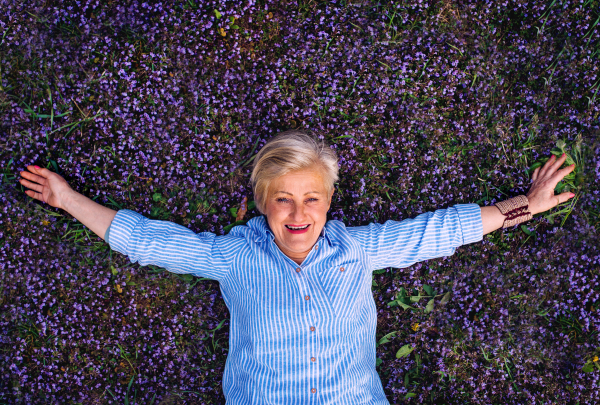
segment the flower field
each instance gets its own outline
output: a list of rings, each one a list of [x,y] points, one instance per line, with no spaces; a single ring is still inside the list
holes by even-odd
[[[491,204],[529,191],[530,174],[551,155],[569,154],[565,165],[577,164],[555,191],[573,191],[577,196],[524,224],[487,234],[481,242],[459,247],[454,255],[426,261],[404,269],[382,268],[373,275],[373,294],[378,308],[377,369],[391,404],[600,404],[600,0],[468,1],[289,1],[40,1],[0,3],[0,404],[224,404],[221,381],[228,349],[229,314],[216,281],[172,274],[158,267],[133,264],[67,213],[28,197],[17,179],[26,166],[36,164],[61,174],[75,190],[112,209],[131,209],[152,219],[174,221],[197,232],[208,231],[221,235],[256,215],[249,180],[253,155],[276,133],[293,128],[307,129],[325,139],[339,153],[340,175],[329,216],[350,226],[404,219],[459,203]],[[243,220],[235,220],[245,196],[250,203]]]

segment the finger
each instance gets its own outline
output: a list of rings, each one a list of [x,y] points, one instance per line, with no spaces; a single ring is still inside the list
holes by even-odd
[[[41,193],[43,189],[43,186],[40,185],[29,181],[24,179],[20,179],[19,182],[24,186],[28,188]]]
[[[28,190],[24,192],[29,196],[35,199],[45,202],[41,193],[38,193],[31,190]]]
[[[540,178],[544,178],[546,173],[551,165],[554,161],[555,159],[555,155],[551,155],[550,157],[542,167],[539,173]]]
[[[538,177],[539,172],[540,168],[541,167],[537,167],[532,174],[531,179],[532,182],[536,180]]]
[[[21,176],[33,182],[40,183],[38,184],[45,185],[47,180],[43,177],[39,175],[32,172],[31,172],[24,171],[20,172]]]
[[[575,168],[575,164],[573,164],[557,171],[558,172],[556,173],[561,175],[561,178],[567,175],[572,172]]]
[[[575,164],[574,164],[559,170],[552,176],[552,183],[556,183],[557,185],[559,181],[560,181],[567,175],[573,171],[575,167]]]
[[[555,160],[555,161],[550,167],[548,171],[548,174],[552,175],[555,172],[563,165],[566,159],[566,154],[563,154],[562,156]]]

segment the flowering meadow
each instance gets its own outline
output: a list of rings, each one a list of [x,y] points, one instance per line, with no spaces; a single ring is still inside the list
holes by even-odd
[[[221,235],[257,215],[249,182],[252,158],[271,136],[286,129],[303,128],[326,140],[339,154],[340,173],[329,216],[351,226],[402,219],[460,203],[488,205],[529,191],[531,171],[551,156],[565,153],[577,169],[557,185],[557,192],[572,190],[577,196],[524,224],[487,234],[481,242],[459,247],[454,255],[422,262],[404,269],[380,269],[373,275],[373,293],[378,309],[377,368],[391,404],[600,404],[600,62],[600,0],[466,1],[317,1],[313,0],[209,1],[0,1],[0,404],[224,404],[221,381],[228,349],[229,314],[216,281],[172,274],[159,267],[133,264],[64,211],[28,197],[17,180],[27,165],[40,165],[61,174],[75,190],[110,208],[135,210],[149,218],[176,222],[197,232],[208,231]],[[245,196],[250,203],[246,215],[235,219]]]

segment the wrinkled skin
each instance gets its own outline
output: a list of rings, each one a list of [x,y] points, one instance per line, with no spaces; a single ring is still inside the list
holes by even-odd
[[[529,202],[529,209],[533,215],[544,212],[572,198],[570,191],[555,195],[554,190],[559,182],[567,175],[573,171],[575,167],[574,164],[559,170],[566,160],[566,154],[557,159],[553,154],[546,163],[541,167],[536,168],[532,175],[532,185],[526,196]]]
[[[265,205],[267,221],[271,230],[275,236],[275,242],[281,251],[300,265],[316,242],[327,220],[327,216],[334,190],[329,195],[321,173],[316,170],[303,170],[289,173],[276,179],[272,182],[268,191],[268,197]],[[293,234],[286,229],[285,224],[296,226],[310,224],[308,231],[302,234]]]

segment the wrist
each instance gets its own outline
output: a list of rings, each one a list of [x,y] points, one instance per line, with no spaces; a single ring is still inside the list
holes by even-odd
[[[529,195],[525,196],[527,197],[529,204],[529,211],[531,212],[532,216],[541,212],[537,207],[536,201],[533,196]]]
[[[529,209],[529,203],[528,198],[524,195],[519,195],[517,196],[494,204],[505,217],[503,228],[507,228],[532,219],[532,213]]]
[[[74,190],[72,189],[71,189],[61,195],[59,200],[60,202],[60,208],[72,214],[72,211],[74,206],[77,202],[77,198],[80,194]]]

